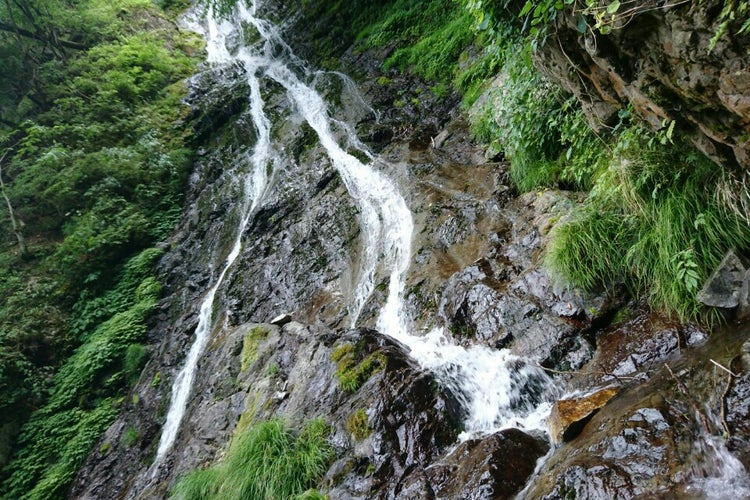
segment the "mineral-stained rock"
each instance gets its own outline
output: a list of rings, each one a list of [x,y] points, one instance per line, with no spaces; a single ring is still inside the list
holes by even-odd
[[[569,441],[576,437],[597,411],[619,392],[619,387],[607,387],[585,396],[559,400],[554,404],[548,420],[549,433],[554,442],[562,442]]]

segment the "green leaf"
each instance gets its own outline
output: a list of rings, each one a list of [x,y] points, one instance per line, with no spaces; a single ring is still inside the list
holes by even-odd
[[[618,0],[614,0],[607,8],[607,12],[608,14],[612,14],[616,13],[620,6],[620,1]]]

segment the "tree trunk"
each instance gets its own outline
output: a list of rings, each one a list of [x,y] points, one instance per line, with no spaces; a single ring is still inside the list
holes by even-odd
[[[19,251],[19,255],[23,258],[28,257],[28,249],[22,232],[23,222],[16,217],[10,198],[7,195],[4,182],[2,176],[2,163],[9,150],[7,150],[0,158],[0,190],[5,201],[11,222],[13,231],[17,239]]]

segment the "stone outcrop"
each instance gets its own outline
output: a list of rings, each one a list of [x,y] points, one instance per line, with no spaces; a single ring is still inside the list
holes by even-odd
[[[473,439],[463,442],[448,456],[429,470],[429,477],[433,480],[436,498],[489,499],[498,499],[513,498],[523,487],[535,469],[537,460],[546,454],[549,447],[546,439],[536,436],[532,436],[517,429],[507,429],[481,439]]]
[[[750,56],[748,50],[750,34],[736,35],[744,20],[737,19],[722,29],[721,11],[727,3],[721,0],[701,2],[640,2],[621,6],[611,23],[611,32],[604,34],[592,28],[596,23],[592,16],[584,16],[580,10],[566,9],[560,12],[547,42],[537,55],[540,68],[581,101],[592,126],[600,130],[617,123],[619,110],[631,106],[635,113],[654,129],[661,129],[674,119],[677,128],[688,133],[697,147],[720,165],[736,165],[750,169]],[[599,2],[604,9],[612,2]],[[713,45],[714,36],[722,32]]]
[[[600,409],[610,401],[619,391],[619,387],[607,387],[596,391],[590,394],[558,400],[553,406],[547,421],[550,436],[555,443],[570,441],[580,434],[583,428]]]
[[[742,261],[731,249],[725,256],[712,274],[697,295],[697,300],[706,305],[726,309],[737,309],[738,316],[745,317],[750,311],[750,306],[748,302],[748,296],[750,273]]]

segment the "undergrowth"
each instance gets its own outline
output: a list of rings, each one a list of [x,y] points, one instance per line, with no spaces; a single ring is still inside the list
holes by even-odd
[[[310,490],[324,474],[333,455],[333,450],[328,441],[330,428],[321,418],[308,422],[300,432],[296,433],[279,420],[271,420],[254,424],[235,437],[222,461],[210,468],[189,473],[178,481],[171,493],[171,498],[182,500],[223,500],[320,498],[320,494]]]
[[[31,32],[44,34],[43,39],[25,36],[0,36],[0,64],[14,70],[0,78],[0,144],[4,202],[0,208],[0,222],[5,236],[0,254],[0,411],[9,425],[0,427],[0,441],[13,440],[13,457],[1,456],[0,496],[11,499],[64,498],[75,472],[103,430],[111,423],[126,391],[136,381],[149,353],[143,344],[147,318],[152,312],[161,289],[153,268],[162,251],[149,248],[169,234],[181,213],[182,193],[191,164],[190,129],[186,122],[187,107],[180,102],[186,91],[183,79],[193,73],[202,43],[194,33],[182,32],[149,0],[54,2],[30,0],[1,4],[0,17],[9,18]],[[184,0],[164,0],[158,3],[174,10],[185,4]],[[19,224],[12,226],[9,205]]]
[[[17,446],[19,451],[4,471],[9,475],[2,488],[3,498],[24,499],[59,498],[67,490],[78,468],[102,433],[113,421],[118,411],[115,396],[122,396],[132,380],[132,346],[141,341],[146,330],[146,318],[155,307],[161,288],[158,282],[151,276],[153,263],[160,253],[148,249],[130,260],[113,290],[98,302],[100,307],[107,309],[113,316],[99,324],[53,377],[48,402],[33,414],[29,421],[22,427]]]
[[[607,288],[619,283],[625,283],[634,295],[644,295],[652,307],[660,309],[682,320],[710,320],[696,299],[696,293],[729,249],[744,249],[750,247],[750,227],[735,214],[721,207],[715,195],[721,176],[715,164],[682,140],[674,142],[655,140],[653,135],[637,128],[629,128],[619,136],[607,171],[598,178],[585,206],[576,210],[569,221],[560,225],[554,230],[545,262],[558,279],[587,288]]]

